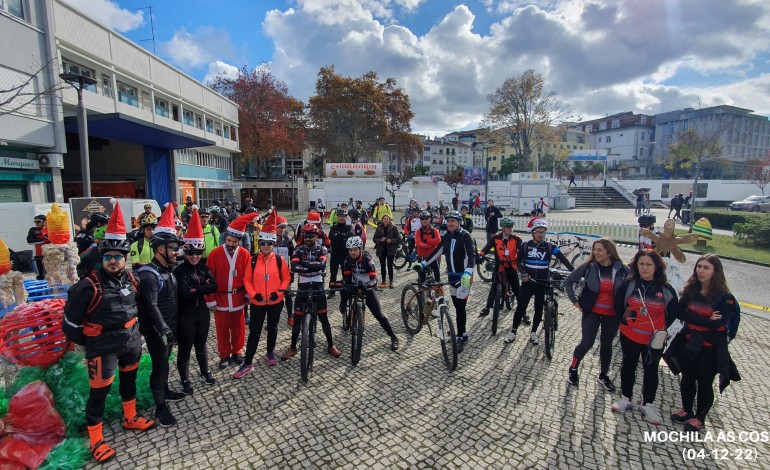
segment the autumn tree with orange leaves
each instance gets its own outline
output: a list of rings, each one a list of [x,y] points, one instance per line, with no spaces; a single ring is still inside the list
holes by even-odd
[[[316,94],[309,99],[309,116],[308,139],[311,146],[323,152],[325,161],[336,162],[377,161],[383,149],[392,150],[404,163],[411,164],[422,149],[419,138],[411,133],[411,120],[415,115],[411,112],[409,97],[397,86],[394,77],[380,82],[375,72],[368,72],[358,78],[344,77],[335,72],[334,66],[320,68],[316,85]]]
[[[240,159],[243,164],[254,163],[260,176],[269,177],[275,168],[279,166],[284,155],[289,156],[302,152],[305,148],[305,131],[302,123],[304,104],[299,100],[289,95],[286,85],[274,77],[267,67],[262,66],[250,71],[244,66],[233,79],[221,73],[208,86],[235,102],[239,107],[239,141],[241,152]]]

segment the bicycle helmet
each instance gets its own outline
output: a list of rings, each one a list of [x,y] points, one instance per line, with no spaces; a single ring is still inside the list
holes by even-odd
[[[363,247],[363,243],[362,239],[358,236],[354,236],[349,238],[348,238],[346,242],[346,248],[348,249],[357,248],[361,248]]]
[[[248,214],[257,212],[257,208],[256,210],[253,206],[248,206],[250,207],[246,207],[244,211],[244,214]]]
[[[164,246],[172,243],[176,243],[182,246],[183,241],[178,238],[175,234],[164,232],[154,233],[150,240],[150,245],[154,252],[161,246]]]
[[[460,210],[469,210],[468,206],[466,205],[462,205],[460,208]]]
[[[104,240],[106,231],[106,226],[102,226],[94,230],[93,236],[95,239]]]
[[[152,208],[151,204],[147,203],[148,204],[144,204],[143,208],[146,209],[150,209]]]
[[[148,217],[143,220],[140,227],[140,230],[144,230],[146,227],[151,226],[157,226],[158,222],[156,218]]]
[[[514,222],[512,218],[508,217],[503,217],[505,218],[502,218],[500,223],[501,227],[505,227],[512,228],[514,224]]]
[[[348,212],[348,214],[352,220],[356,220],[360,218],[360,212],[356,209],[350,209]]]
[[[458,221],[461,221],[463,216],[457,211],[450,211],[443,217],[446,219],[454,219]]]
[[[543,219],[539,218],[535,218],[530,221],[528,225],[528,231],[531,232],[539,228],[545,228],[547,231],[547,221]]]
[[[303,238],[316,237],[319,235],[319,231],[317,226],[311,223],[307,223],[303,226],[302,230],[302,234]]]
[[[40,221],[45,222],[47,219],[46,215],[39,214],[34,217],[34,221]]]
[[[180,218],[176,217],[174,221],[175,227],[175,228],[179,229],[183,229],[185,225],[184,224],[184,223]]]
[[[432,217],[431,213],[428,211],[422,211],[420,214],[419,218],[422,220],[430,220]]]
[[[656,216],[654,215],[642,215],[638,217],[638,223],[641,227],[642,226],[652,225],[656,223]]]
[[[102,223],[106,225],[109,221],[109,216],[106,214],[99,212],[95,213],[92,213],[89,218],[89,222],[93,224],[100,223]]]
[[[104,239],[98,244],[98,249],[99,253],[103,254],[110,251],[117,251],[127,255],[130,251],[130,247],[129,243],[127,239]]]
[[[348,215],[348,211],[344,209],[338,209],[336,213],[336,216],[339,217],[347,217]]]
[[[206,208],[199,208],[199,216],[209,216],[210,214],[210,209]]]
[[[211,214],[217,214],[221,211],[219,206],[217,205],[211,206],[209,210]]]

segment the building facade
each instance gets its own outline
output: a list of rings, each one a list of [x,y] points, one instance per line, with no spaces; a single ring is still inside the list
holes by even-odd
[[[653,116],[628,112],[624,112],[605,117],[581,122],[571,127],[584,132],[588,137],[590,148],[607,150],[607,171],[623,172],[627,176],[647,176],[656,165],[654,158],[655,140],[655,128]]]

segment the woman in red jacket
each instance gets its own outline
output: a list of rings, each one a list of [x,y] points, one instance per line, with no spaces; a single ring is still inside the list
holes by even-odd
[[[277,337],[277,328],[284,302],[284,293],[280,291],[289,287],[291,278],[288,265],[283,258],[272,252],[276,240],[275,223],[277,214],[274,210],[268,217],[259,234],[259,253],[254,256],[246,269],[244,276],[244,286],[250,301],[250,312],[249,333],[243,365],[234,373],[233,378],[238,380],[253,370],[253,359],[257,349],[264,322],[267,316],[267,353],[265,357],[270,366],[276,365],[276,358],[274,353]]]

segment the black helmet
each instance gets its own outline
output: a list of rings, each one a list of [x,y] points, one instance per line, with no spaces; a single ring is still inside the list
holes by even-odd
[[[431,219],[432,218],[432,214],[428,211],[422,211],[419,216],[421,220],[427,219]]]
[[[466,205],[462,205],[460,208],[460,210],[469,210],[468,206]]]
[[[125,254],[129,253],[130,249],[129,243],[127,239],[104,239],[99,243],[98,247],[99,253],[103,254],[110,251],[117,251]]]
[[[448,219],[452,218],[458,221],[462,221],[462,215],[457,211],[451,211],[446,214],[444,218]]]
[[[106,214],[100,212],[96,212],[91,214],[88,221],[94,224],[98,223],[102,223],[107,224],[109,221],[109,216]]]
[[[174,234],[166,232],[161,232],[157,233],[154,233],[150,240],[150,245],[154,252],[158,247],[167,245],[172,243],[176,243],[180,245],[180,246],[184,243]]]
[[[351,219],[355,220],[360,218],[360,213],[357,209],[353,208],[348,211],[348,215],[349,215]]]
[[[38,214],[40,215],[36,215],[33,220],[36,221],[41,221],[45,222],[47,220],[46,215]]]
[[[248,214],[257,212],[257,208],[256,210],[253,206],[249,206],[245,208],[244,213],[244,214]]]
[[[348,211],[344,209],[338,209],[336,212],[336,216],[339,217],[347,217],[348,215]]]
[[[656,216],[654,215],[642,215],[638,217],[638,223],[640,226],[644,226],[651,225],[656,223]]]

